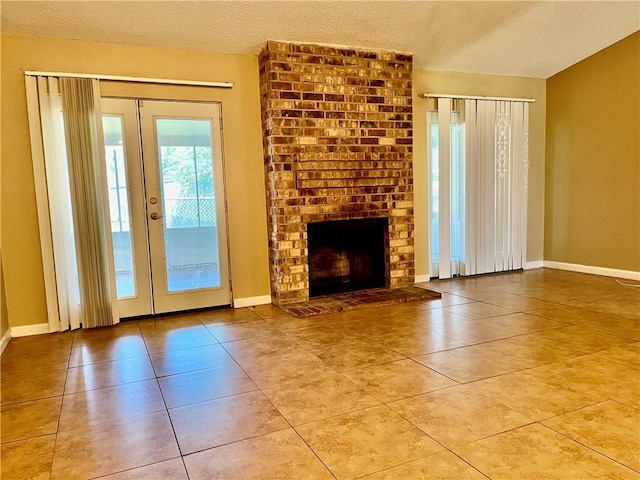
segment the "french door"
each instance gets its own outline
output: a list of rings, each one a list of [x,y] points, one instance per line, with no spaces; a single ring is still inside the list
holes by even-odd
[[[230,304],[230,291],[219,104],[103,98],[101,102],[109,192],[109,202],[116,275],[116,287],[121,318]]]

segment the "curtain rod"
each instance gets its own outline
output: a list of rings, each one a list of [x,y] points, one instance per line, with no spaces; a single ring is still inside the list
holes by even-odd
[[[479,96],[460,95],[452,94],[439,94],[423,93],[419,95],[423,98],[442,98],[463,99],[482,100],[505,101],[514,101],[519,102],[534,103],[536,99],[530,98],[519,98],[501,97]]]
[[[54,72],[24,71],[25,76],[46,76],[59,77],[82,78],[88,78],[101,80],[146,83],[176,85],[199,86],[222,88],[233,88],[233,82],[216,82],[168,79],[127,76],[106,75],[98,74],[66,73]]]

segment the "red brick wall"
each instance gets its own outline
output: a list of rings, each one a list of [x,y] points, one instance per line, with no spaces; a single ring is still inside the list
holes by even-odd
[[[413,284],[414,278],[412,139],[412,56],[397,53],[272,42],[268,42],[259,57],[264,151],[267,197],[270,269],[272,297],[275,303],[284,304],[308,299],[307,222],[378,217],[389,217],[388,260],[388,284],[391,288]]]

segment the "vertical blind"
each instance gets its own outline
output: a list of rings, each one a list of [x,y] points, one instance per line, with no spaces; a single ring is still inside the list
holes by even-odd
[[[110,325],[118,321],[112,258],[109,254],[111,237],[107,234],[106,215],[106,179],[98,81],[89,79],[26,76],[26,84],[34,173],[38,186],[37,201],[49,317],[50,330],[62,330]]]
[[[432,191],[431,200],[432,229],[431,236],[431,277],[448,278],[454,275],[470,275],[520,269],[526,264],[528,147],[528,102],[510,101],[438,98],[437,110],[429,113],[430,166]]]

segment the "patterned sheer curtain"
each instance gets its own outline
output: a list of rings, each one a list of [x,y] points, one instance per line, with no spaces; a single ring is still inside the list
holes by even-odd
[[[98,80],[82,78],[27,77],[27,97],[35,181],[46,190],[37,192],[38,210],[50,330],[61,330],[111,325],[118,322],[113,259],[108,253],[111,248],[107,225],[106,178]],[[58,316],[52,320],[52,311]]]
[[[438,98],[437,110],[429,113],[430,170],[431,174],[431,253],[432,277],[449,278],[454,275],[470,275],[520,269],[526,262],[528,155],[528,102],[506,101]]]

